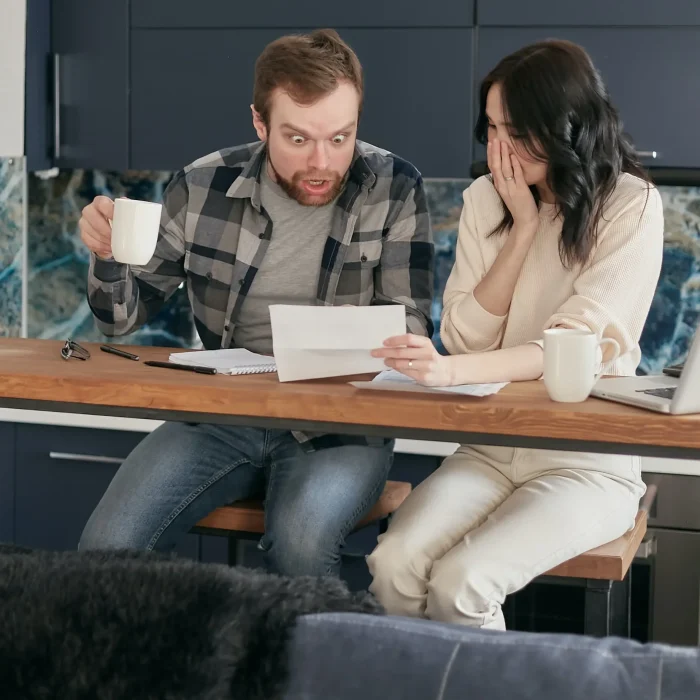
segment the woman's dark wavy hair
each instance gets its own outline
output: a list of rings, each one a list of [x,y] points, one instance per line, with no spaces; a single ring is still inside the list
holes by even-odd
[[[623,132],[622,123],[610,99],[603,81],[587,53],[578,45],[564,40],[549,40],[527,46],[502,59],[483,81],[480,88],[480,110],[475,129],[476,139],[485,145],[488,139],[488,120],[486,114],[486,97],[493,84],[500,85],[504,115],[512,136],[529,156],[548,163],[547,182],[556,199],[556,205],[563,222],[559,246],[562,263],[567,267],[587,262],[595,245],[598,226],[606,202],[612,193],[620,173],[630,173],[649,182],[649,178],[639,162],[634,148]],[[508,231],[514,221],[507,207],[504,217],[492,234]],[[535,200],[540,204],[536,187],[531,186]]]

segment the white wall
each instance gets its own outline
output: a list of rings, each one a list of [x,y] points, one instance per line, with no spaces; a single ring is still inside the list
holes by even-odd
[[[0,151],[0,157],[24,155],[25,78],[26,7],[26,0],[0,0]]]

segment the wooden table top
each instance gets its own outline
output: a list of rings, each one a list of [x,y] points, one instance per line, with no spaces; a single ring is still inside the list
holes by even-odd
[[[206,421],[313,430],[323,430],[480,444],[501,444],[637,454],[700,458],[700,416],[670,416],[596,399],[577,404],[551,402],[541,381],[511,383],[494,396],[480,398],[463,396],[363,390],[349,385],[349,377],[279,384],[276,374],[242,376],[208,375],[144,366],[144,359],[167,360],[171,348],[123,347],[140,355],[140,363],[99,351],[98,344],[85,343],[92,356],[88,361],[61,359],[62,341],[0,338],[0,406],[174,420]]]

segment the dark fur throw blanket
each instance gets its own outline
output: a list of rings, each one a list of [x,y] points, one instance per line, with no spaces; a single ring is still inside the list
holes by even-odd
[[[381,608],[369,594],[352,594],[341,581],[329,578],[287,578],[245,569],[206,564],[161,555],[119,552],[35,552],[0,544],[0,699],[7,700],[162,700],[272,699],[281,697],[286,679],[286,645],[297,616],[320,612],[358,612],[381,614]]]

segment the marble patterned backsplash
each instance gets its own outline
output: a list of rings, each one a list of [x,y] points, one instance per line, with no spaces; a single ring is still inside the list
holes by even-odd
[[[82,208],[98,194],[159,201],[171,173],[151,171],[120,173],[76,170],[60,172],[57,178],[43,180],[32,174],[28,177],[28,298],[27,303],[28,333],[30,337],[55,338],[71,337],[81,340],[103,340],[104,336],[96,329],[86,298],[88,253],[80,241],[77,226]],[[656,372],[666,365],[683,359],[700,315],[700,188],[660,187],[665,207],[666,237],[662,274],[641,342],[643,354],[640,373]],[[439,329],[442,291],[453,263],[463,191],[471,181],[433,179],[425,182],[436,242],[435,295],[431,314]],[[185,289],[181,287],[150,324],[131,335],[112,342],[189,347],[198,344]],[[2,275],[15,280],[20,258],[16,242],[9,246],[3,242],[4,224],[0,234],[0,307],[3,311],[1,323],[16,328],[16,297]],[[13,178],[0,169],[0,194]],[[17,219],[18,203],[9,207]],[[0,198],[0,222],[5,214]],[[434,339],[440,347],[438,331]]]
[[[106,195],[113,199],[119,197],[161,202],[164,189],[171,176],[170,172],[134,171],[123,174],[94,171],[61,171],[56,178],[41,179],[31,173],[28,188],[28,293],[27,316],[29,337],[62,339],[70,337],[77,340],[102,341],[107,339],[97,328],[86,297],[89,254],[79,237],[78,225],[82,209],[98,195]],[[180,287],[155,318],[146,325],[128,336],[108,339],[112,343],[121,343],[178,347],[192,347],[197,340],[186,290]]]
[[[643,357],[639,369],[639,373],[656,373],[669,364],[676,363],[684,359],[700,318],[700,188],[676,187],[659,187],[664,205],[665,231],[665,244],[661,275],[640,343]]]
[[[0,158],[0,337],[20,336],[22,331],[22,306],[23,302],[22,287],[24,244],[23,240],[26,172],[24,158]]]

